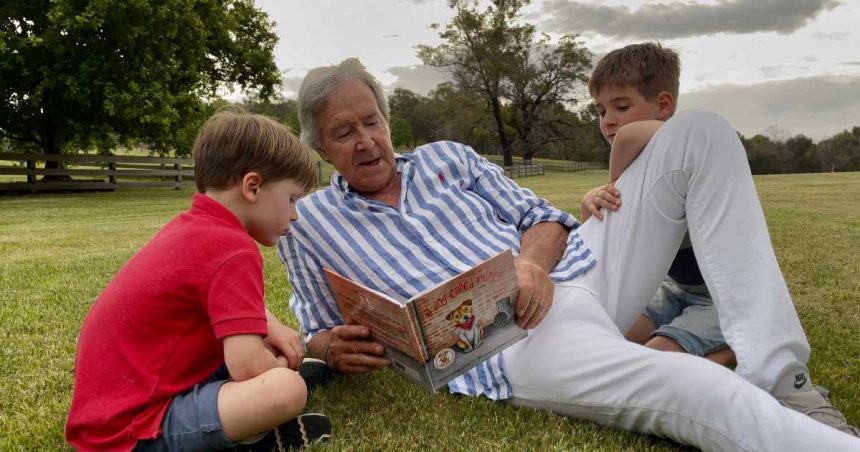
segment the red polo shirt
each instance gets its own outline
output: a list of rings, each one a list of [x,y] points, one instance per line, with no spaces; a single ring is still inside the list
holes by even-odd
[[[232,334],[267,334],[264,300],[262,257],[256,243],[233,214],[219,203],[201,194],[195,194],[191,209],[174,218],[122,267],[93,305],[83,324],[76,355],[74,391],[66,427],[66,439],[75,447],[84,450],[132,450],[138,439],[157,438],[164,413],[173,396],[187,391],[213,373],[224,361],[222,339]]]

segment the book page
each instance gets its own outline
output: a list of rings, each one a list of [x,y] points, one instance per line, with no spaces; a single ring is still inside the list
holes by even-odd
[[[335,297],[337,304],[346,323],[357,323],[369,327],[373,338],[384,345],[395,348],[422,363],[426,362],[427,358],[421,345],[411,311],[391,298],[381,293],[354,282],[328,269],[325,269],[331,290]]]
[[[450,350],[446,355],[452,357],[461,353],[470,353],[482,345],[492,331],[502,328],[508,328],[515,320],[515,305],[518,288],[512,251],[506,250],[463,273],[420,295],[413,300],[423,335],[430,357],[440,356],[443,360],[446,354],[439,355],[440,352]]]

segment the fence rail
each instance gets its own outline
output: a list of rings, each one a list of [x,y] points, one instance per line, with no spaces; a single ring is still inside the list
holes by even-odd
[[[109,191],[129,187],[169,187],[177,190],[194,181],[193,159],[133,156],[75,155],[55,155],[12,153],[0,153],[0,177],[0,192],[82,191],[100,190]],[[49,162],[56,163],[56,168],[46,168]]]
[[[568,161],[541,161],[539,164],[543,166],[546,172],[571,172],[598,169],[608,169],[608,164],[604,162],[590,162]],[[496,155],[484,155],[488,160],[503,167],[503,157]],[[514,156],[512,162],[516,165],[528,164],[520,157]],[[537,162],[532,162],[532,164],[538,164]]]
[[[506,176],[512,179],[515,178],[539,175],[545,175],[545,169],[543,164],[537,164],[535,165],[516,165],[509,167],[502,167]]]

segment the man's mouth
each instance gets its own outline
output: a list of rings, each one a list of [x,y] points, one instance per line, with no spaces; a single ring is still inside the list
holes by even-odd
[[[374,166],[378,164],[380,162],[381,158],[381,157],[372,160],[360,163],[359,162],[359,166]]]

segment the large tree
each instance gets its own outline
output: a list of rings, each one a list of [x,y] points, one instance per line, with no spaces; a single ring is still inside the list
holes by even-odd
[[[516,131],[515,135],[525,159],[530,159],[545,138],[551,135],[558,125],[558,107],[576,103],[576,89],[586,81],[591,58],[590,52],[576,42],[575,35],[565,35],[554,42],[546,35],[538,34],[534,25],[520,21],[520,12],[531,0],[494,0],[481,12],[478,0],[449,0],[448,5],[457,12],[439,36],[446,41],[436,47],[419,46],[419,57],[426,64],[447,70],[460,89],[482,94],[490,105],[505,160],[506,167],[512,164],[511,136],[505,125],[505,106],[510,106],[511,115],[509,123]],[[563,134],[550,139],[554,141],[561,138]]]
[[[574,35],[564,35],[554,44],[547,35],[537,35],[533,26],[525,25],[520,33],[516,34],[515,50],[506,75],[505,96],[511,103],[513,112],[513,125],[517,130],[523,159],[529,161],[542,145],[560,140],[568,140],[565,131],[559,129],[559,125],[568,122],[568,130],[573,128],[572,115],[565,115],[565,106],[572,106],[578,102],[577,94],[587,82],[592,54],[577,42]]]
[[[159,152],[188,153],[196,129],[207,112],[207,102],[216,98],[218,89],[238,85],[250,93],[265,98],[271,95],[280,78],[272,53],[277,40],[273,22],[249,0],[5,0],[0,7],[0,135],[17,143],[25,143],[46,153],[55,154],[87,148],[110,149],[119,144],[141,143]]]
[[[490,104],[506,166],[512,166],[512,152],[510,140],[506,130],[502,110],[502,92],[506,67],[512,59],[512,43],[516,41],[515,35],[523,32],[523,27],[515,23],[520,9],[529,2],[525,0],[493,0],[486,10],[480,12],[477,0],[449,0],[447,5],[456,11],[456,15],[446,25],[439,35],[445,42],[435,47],[420,45],[418,55],[425,64],[446,70],[461,89],[481,93]],[[433,28],[440,28],[434,23]]]

